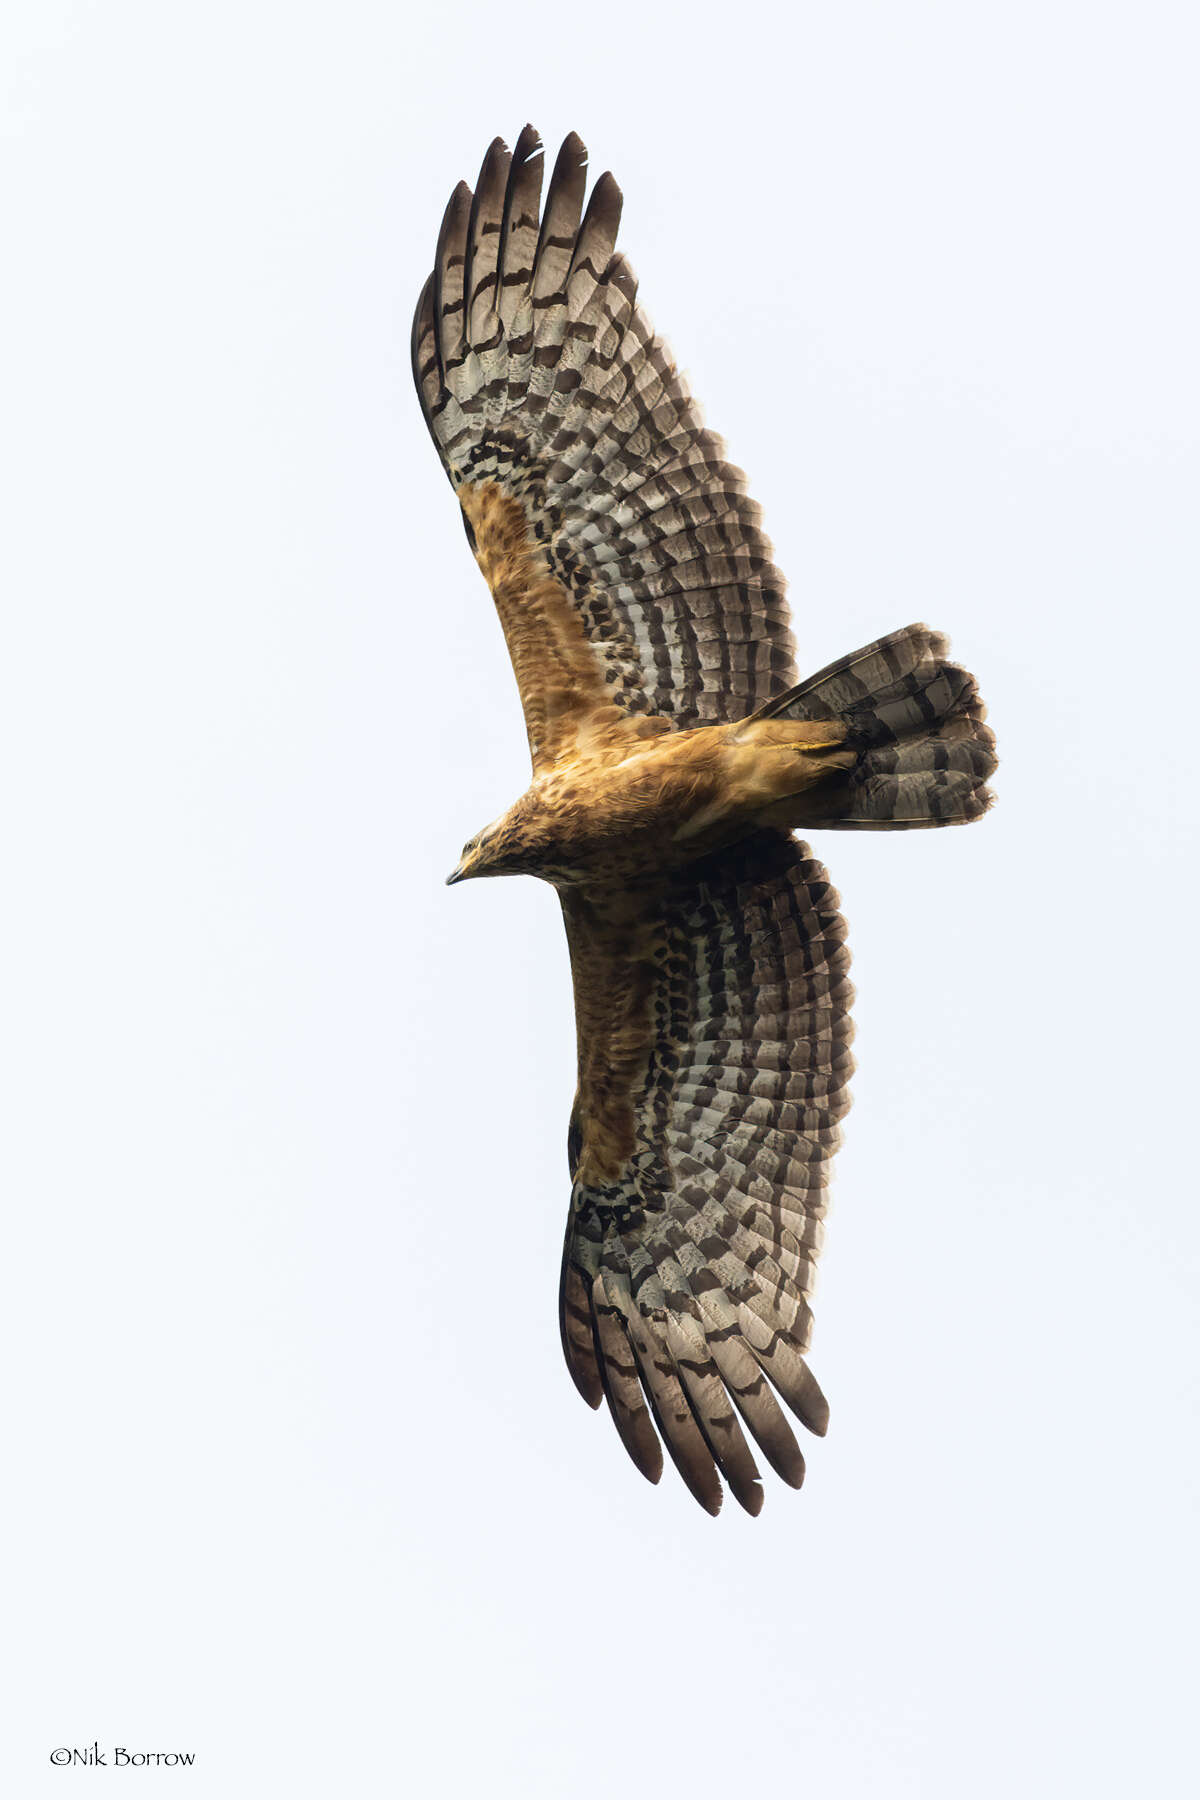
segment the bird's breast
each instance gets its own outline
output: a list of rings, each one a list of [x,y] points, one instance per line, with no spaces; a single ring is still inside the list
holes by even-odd
[[[695,846],[681,850],[687,820],[716,799],[721,784],[714,743],[687,745],[684,738],[714,738],[713,732],[664,736],[633,755],[583,758],[557,767],[528,790],[523,827],[543,864],[537,871],[558,882],[625,881],[648,875],[695,856]]]

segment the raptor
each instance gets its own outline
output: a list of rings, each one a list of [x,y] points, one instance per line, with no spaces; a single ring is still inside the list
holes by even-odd
[[[653,1482],[661,1477],[663,1442],[696,1500],[716,1514],[725,1482],[748,1512],[759,1512],[764,1493],[748,1434],[785,1482],[800,1486],[805,1460],[782,1405],[815,1434],[825,1432],[829,1408],[807,1364],[814,1271],[851,1068],[847,932],[825,870],[794,832],[813,829],[891,830],[968,823],[988,810],[995,751],[973,677],[948,660],[946,639],[921,624],[901,629],[798,682],[783,584],[741,472],[730,465],[640,304],[632,271],[616,247],[622,195],[610,174],[599,177],[585,206],[587,151],[573,133],[560,148],[543,204],[541,140],[527,125],[511,151],[494,140],[475,186],[452,193],[413,326],[413,366],[423,413],[458,499],[470,546],[493,595],[518,682],[533,766],[528,792],[466,845],[450,880],[525,873],[552,883],[560,898],[570,953],[577,1021],[578,1085],[567,1138],[571,1191],[560,1287],[560,1324],[568,1368],[585,1400],[607,1405],[631,1460]]]

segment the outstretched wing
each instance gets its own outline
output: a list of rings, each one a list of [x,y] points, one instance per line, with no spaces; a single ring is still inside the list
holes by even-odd
[[[584,214],[586,150],[574,133],[562,145],[539,220],[542,154],[537,132],[526,126],[511,155],[498,139],[487,152],[475,192],[460,184],[445,212],[434,269],[418,303],[413,332],[414,373],[425,417],[463,509],[473,549],[495,596],[518,682],[536,768],[552,761],[607,707],[605,722],[650,715],[685,728],[743,717],[795,680],[784,588],[741,471],[726,463],[721,439],[705,428],[684,381],[637,302],[635,277],[615,247],[622,197],[610,174],[600,176]]]
[[[774,832],[761,834],[688,874],[651,902],[562,894],[575,985],[580,1077],[569,1145],[573,1187],[563,1264],[560,1316],[567,1363],[583,1396],[595,1407],[603,1395],[632,1460],[650,1480],[658,1480],[663,1461],[651,1414],[692,1494],[712,1513],[722,1504],[721,1471],[743,1507],[758,1512],[763,1490],[738,1415],[779,1474],[795,1487],[803,1480],[804,1461],[771,1384],[810,1430],[824,1432],[828,1408],[801,1355],[809,1343],[811,1294],[829,1171],[851,1074],[848,957],[837,895],[804,844]]]

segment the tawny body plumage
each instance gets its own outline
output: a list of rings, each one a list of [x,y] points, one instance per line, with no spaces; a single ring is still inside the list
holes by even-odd
[[[589,1404],[605,1398],[630,1457],[654,1481],[662,1470],[659,1432],[694,1496],[715,1513],[723,1476],[746,1509],[758,1512],[763,1494],[743,1423],[784,1480],[799,1486],[805,1465],[775,1392],[812,1431],[824,1431],[828,1409],[804,1359],[828,1176],[851,1072],[846,932],[824,870],[790,834],[797,828],[890,829],[970,822],[986,811],[995,750],[972,677],[947,661],[944,638],[912,625],[796,684],[783,586],[753,505],[640,308],[630,268],[614,251],[621,195],[605,174],[583,213],[586,152],[574,136],[563,145],[540,216],[541,144],[526,126],[512,155],[496,140],[474,190],[455,190],[413,326],[414,373],[426,418],[460,502],[468,539],[495,600],[521,694],[534,772],[528,792],[466,846],[451,881],[487,874],[533,873],[559,890],[570,952],[577,1015],[578,1086],[567,1140],[572,1187],[559,1299],[567,1366]]]
[[[562,886],[638,886],[659,881],[679,867],[744,838],[759,825],[783,818],[802,826],[803,797],[836,770],[852,767],[856,752],[844,746],[845,729],[838,723],[763,721],[624,742],[591,743],[541,775],[465,856],[451,881],[487,874],[528,873]]]

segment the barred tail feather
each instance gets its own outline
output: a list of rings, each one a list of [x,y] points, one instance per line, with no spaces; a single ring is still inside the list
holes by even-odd
[[[806,798],[804,824],[832,828],[879,829],[919,828],[971,822],[987,811],[994,797],[986,784],[997,765],[994,736],[984,722],[986,711],[972,674],[948,661],[948,639],[919,623],[891,634],[836,662],[762,708],[756,717],[804,720],[839,718],[849,727],[849,744],[858,750],[858,760],[848,772]]]

